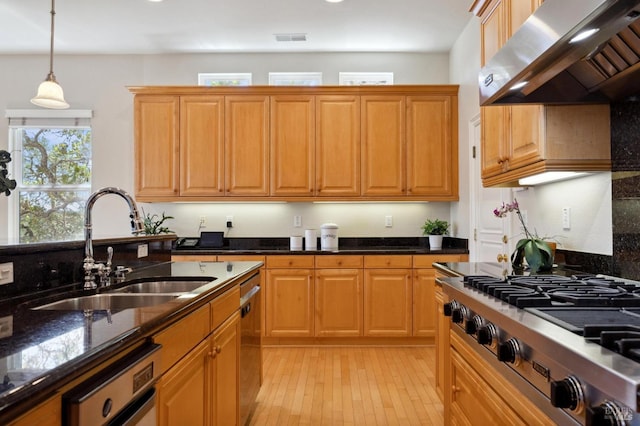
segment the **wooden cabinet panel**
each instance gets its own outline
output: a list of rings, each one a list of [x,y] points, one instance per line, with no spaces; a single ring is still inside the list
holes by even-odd
[[[224,101],[222,96],[196,95],[192,96],[181,96],[180,101],[180,196],[201,196],[218,197],[223,195],[224,180],[223,157],[223,121]]]
[[[485,13],[481,18],[481,66],[484,66],[506,41],[506,35],[508,31],[506,17],[506,3],[502,0],[492,0],[488,6]]]
[[[543,159],[544,153],[544,145],[542,124],[544,123],[543,114],[544,107],[539,105],[518,105],[509,107],[510,113],[510,122],[509,153],[509,168],[517,168]]]
[[[364,257],[364,268],[412,268],[412,257],[409,255],[368,255]]]
[[[239,376],[240,332],[240,314],[237,310],[233,315],[226,320],[213,334],[211,343],[212,357],[210,372],[212,379],[211,397],[212,405],[211,409],[213,426],[239,425]]]
[[[265,323],[265,335],[272,337],[312,337],[314,332],[313,323],[313,305],[314,301],[313,292],[313,271],[309,269],[267,269],[267,276],[265,294],[266,301],[265,306],[266,310]]]
[[[280,196],[312,196],[314,191],[315,161],[314,139],[315,133],[315,105],[313,96],[281,95],[271,97],[271,119],[270,132],[271,136],[270,161],[270,173],[271,195]]]
[[[513,410],[509,409],[491,387],[487,386],[482,377],[453,349],[451,355],[451,377],[452,385],[451,410],[452,424],[485,424],[510,426],[525,424]]]
[[[363,295],[362,291],[363,273],[362,269],[323,269],[315,271],[314,291],[315,299],[315,336],[319,337],[334,336],[361,336],[363,332]]]
[[[314,256],[310,255],[284,255],[280,256],[276,255],[277,256],[268,256],[266,259],[266,267],[270,269],[271,268],[314,268]]]
[[[407,101],[407,191],[409,195],[458,199],[458,166],[457,159],[458,155],[457,139],[451,133],[457,129],[456,119],[457,103],[452,106],[452,97],[448,96],[437,97],[433,96],[428,97],[408,96]]]
[[[225,154],[226,194],[233,196],[267,196],[269,192],[269,96],[225,96]]]
[[[361,156],[360,141],[360,96],[337,96],[325,95],[316,97],[316,192],[319,197],[350,196],[360,196],[360,191]]]
[[[435,386],[436,392],[442,401],[445,402],[445,412],[448,412],[450,405],[444,400],[449,397],[447,382],[448,380],[447,376],[449,369],[450,360],[449,321],[444,315],[444,303],[448,303],[448,297],[442,291],[440,286],[436,285],[434,294],[436,317],[435,335],[436,359]]]
[[[410,336],[412,331],[412,282],[410,269],[369,269],[365,271],[364,288],[364,336]]]
[[[135,156],[135,196],[140,201],[155,197],[177,197],[179,190],[178,184],[179,170],[179,96],[137,95],[134,100]]]
[[[206,339],[184,357],[178,365],[160,378],[156,387],[157,391],[157,424],[161,426],[187,425],[208,425],[210,416],[210,405],[206,402],[210,400],[209,391],[210,363],[210,342]]]
[[[363,143],[362,148],[362,194],[366,196],[396,196],[403,195],[406,189],[405,132],[405,96],[361,96],[362,118],[361,122]]]
[[[507,123],[509,111],[510,107],[498,106],[491,106],[489,107],[481,107],[481,136],[482,146],[481,151],[482,173],[482,178],[497,175],[506,170],[508,155],[508,149],[505,145],[508,136]]]
[[[41,404],[34,408],[25,415],[10,423],[9,426],[60,426],[62,423],[62,405],[61,396],[58,395]]]
[[[420,336],[431,337],[435,335],[436,322],[435,299],[435,271],[431,269],[414,270],[413,283],[413,336]]]
[[[315,256],[315,265],[317,269],[324,268],[363,268],[363,256],[347,255],[322,255],[320,256]]]

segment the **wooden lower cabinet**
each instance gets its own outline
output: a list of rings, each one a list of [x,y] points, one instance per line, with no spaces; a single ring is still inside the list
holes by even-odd
[[[57,395],[34,408],[28,413],[9,424],[9,426],[60,426],[62,421],[62,405],[61,396]]]
[[[183,358],[177,364],[161,377],[157,385],[157,417],[159,426],[170,426],[182,424],[187,425],[208,425],[210,405],[206,402],[210,401],[208,379],[210,375],[210,341],[204,340]]]
[[[366,269],[364,281],[364,336],[403,337],[412,336],[412,282],[410,269]]]
[[[240,314],[237,310],[233,315],[214,331],[211,340],[211,359],[210,363],[211,391],[211,415],[214,426],[234,426],[239,424],[239,364],[240,342]]]
[[[313,269],[267,269],[267,273],[265,297],[265,307],[266,311],[265,320],[265,335],[271,337],[312,337],[314,332],[314,314],[313,305],[314,301],[313,290]]]
[[[436,286],[434,296],[436,314],[435,335],[435,342],[436,352],[435,357],[436,361],[435,380],[435,385],[436,391],[441,401],[445,401],[446,385],[447,379],[446,377],[450,351],[449,344],[449,323],[448,319],[444,317],[444,303],[448,302],[448,297],[442,291],[441,286]]]
[[[335,337],[339,336],[346,337],[352,337],[363,336],[363,288],[363,271],[359,269],[320,269],[315,272],[314,290],[315,296],[315,337]]]
[[[445,424],[458,425],[485,425],[485,424],[510,426],[515,425],[552,425],[556,424],[533,404],[511,383],[499,374],[455,333],[451,331],[450,336],[451,351],[450,366],[450,376],[451,384],[449,390],[450,409],[445,414]]]

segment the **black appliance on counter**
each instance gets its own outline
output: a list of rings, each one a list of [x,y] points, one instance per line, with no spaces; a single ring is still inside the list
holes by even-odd
[[[558,424],[615,425],[640,425],[639,403],[640,379],[640,283],[613,277],[586,274],[566,276],[543,275],[495,277],[491,276],[466,276],[462,278],[438,278],[450,300],[444,307],[445,315],[451,316],[452,324],[451,330],[464,339],[478,354],[498,367],[498,371],[521,390],[528,398]]]

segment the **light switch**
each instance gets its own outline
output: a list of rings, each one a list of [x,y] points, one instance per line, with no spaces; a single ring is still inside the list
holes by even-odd
[[[14,271],[13,262],[8,262],[0,264],[0,285],[8,284],[13,283],[14,279]]]
[[[565,230],[569,230],[571,227],[571,208],[569,207],[563,207],[562,210],[562,228]]]
[[[393,218],[391,215],[387,215],[386,217],[385,215],[385,227],[389,228],[393,227]]]

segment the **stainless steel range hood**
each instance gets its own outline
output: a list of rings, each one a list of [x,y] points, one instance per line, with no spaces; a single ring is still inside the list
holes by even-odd
[[[479,75],[480,105],[535,103],[550,104],[562,104],[616,101],[640,96],[640,19],[640,0],[546,0],[522,26],[488,62]],[[580,42],[572,41],[586,30],[595,30],[594,34]]]

